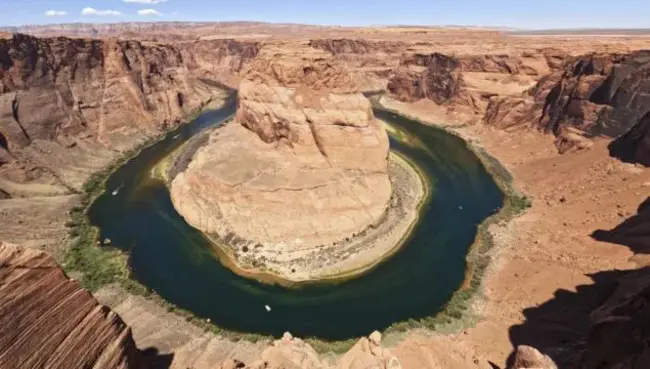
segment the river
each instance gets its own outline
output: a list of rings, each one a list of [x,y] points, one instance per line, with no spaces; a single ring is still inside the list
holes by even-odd
[[[233,114],[236,107],[230,104],[222,109],[205,112],[191,122],[168,134],[163,140],[144,150],[113,173],[106,182],[106,192],[96,199],[89,209],[90,222],[99,228],[102,238],[110,238],[113,244],[128,252],[132,276],[170,302],[226,329],[279,336],[286,331],[302,337],[316,337],[324,339],[343,339],[365,335],[396,322],[430,316],[438,312],[463,282],[466,267],[465,256],[476,235],[478,225],[503,204],[504,196],[488,172],[463,140],[440,129],[422,124],[380,109],[375,109],[375,115],[392,126],[391,149],[408,157],[433,183],[433,193],[428,203],[424,205],[419,222],[410,239],[393,257],[362,276],[345,282],[320,284],[289,288],[266,284],[238,276],[221,264],[209,242],[196,230],[189,226],[173,207],[165,183],[151,176],[151,168],[186,140],[204,129],[221,123]]]

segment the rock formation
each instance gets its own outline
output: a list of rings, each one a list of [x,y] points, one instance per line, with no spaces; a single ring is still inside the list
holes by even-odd
[[[126,326],[119,316],[99,303],[77,283],[67,277],[51,257],[41,251],[20,248],[4,243],[0,244],[0,368],[13,369],[49,368],[72,369],[78,368],[117,369],[138,368],[139,354],[132,337],[130,328]]]
[[[383,126],[374,118],[370,103],[358,90],[350,76],[339,67],[324,59],[273,57],[259,58],[253,62],[239,90],[239,107],[236,120],[213,134],[208,145],[198,151],[185,171],[173,180],[171,188],[172,198],[177,209],[191,225],[229,243],[241,241],[249,245],[241,249],[244,254],[249,247],[267,247],[279,250],[310,250],[323,245],[336,243],[359,234],[369,226],[379,222],[387,208],[392,192],[387,170],[388,138]]]
[[[416,54],[410,59],[403,61],[402,64],[405,68],[399,69],[389,82],[388,86],[388,90],[398,98],[403,101],[415,101],[426,98],[432,100],[438,104],[446,102],[459,97],[462,92],[464,87],[461,64],[454,58],[438,53],[427,55]],[[407,67],[414,66],[421,68],[414,70]]]
[[[28,183],[33,181],[64,187],[79,188],[91,172],[98,170],[116,156],[116,151],[126,151],[178,124],[183,118],[223,92],[222,86],[209,79],[219,68],[236,71],[258,52],[256,44],[221,40],[205,41],[205,45],[198,43],[187,43],[177,47],[168,45],[146,44],[135,41],[93,40],[58,38],[37,38],[16,33],[12,38],[0,40],[0,177],[15,183]],[[201,48],[210,48],[213,63],[209,65],[195,51]]]
[[[381,340],[382,336],[379,332],[375,331],[368,338],[364,337],[359,340],[355,346],[342,357],[339,363],[339,368],[344,369],[358,369],[371,368],[394,369],[401,369],[401,365],[398,359],[390,353],[390,351],[381,346]]]
[[[561,153],[572,149],[590,147],[589,139],[600,136],[615,138],[610,147],[611,154],[626,161],[650,165],[650,102],[648,98],[650,64],[647,60],[650,54],[646,50],[628,54],[591,54],[575,58],[566,64],[563,69],[541,79],[537,85],[519,97],[507,97],[492,100],[485,118],[485,123],[498,125],[533,125],[557,136],[556,144]]]
[[[482,115],[487,105],[487,100],[498,95],[510,95],[514,92],[522,92],[522,87],[527,85],[537,77],[543,76],[561,67],[566,54],[561,51],[552,49],[544,49],[534,53],[529,52],[518,55],[501,54],[503,55],[483,54],[448,55],[440,53],[422,54],[423,53],[408,54],[402,58],[400,65],[388,82],[388,92],[401,101],[412,102],[422,99],[429,99],[440,105],[446,105],[456,109],[469,108]]]
[[[380,333],[376,331],[368,337],[363,337],[332,366],[322,361],[312,347],[301,339],[292,337],[290,333],[285,333],[282,339],[274,341],[272,345],[262,352],[261,359],[249,364],[235,359],[230,359],[220,365],[220,369],[233,369],[237,368],[246,369],[324,369],[328,368],[335,369],[401,369],[402,367],[398,359],[387,349],[382,346]]]
[[[309,46],[315,48],[327,51],[334,55],[343,54],[366,54],[380,52],[395,52],[400,51],[406,47],[406,43],[401,42],[379,41],[372,41],[361,39],[315,39],[309,41]]]
[[[543,354],[534,348],[529,346],[519,346],[516,351],[511,369],[557,369],[556,365],[549,356]]]

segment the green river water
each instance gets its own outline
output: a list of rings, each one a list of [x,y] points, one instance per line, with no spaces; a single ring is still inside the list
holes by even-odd
[[[404,247],[388,260],[362,276],[344,282],[316,284],[293,288],[265,284],[238,276],[221,265],[209,243],[200,232],[189,226],[173,207],[165,183],[150,177],[150,169],[179,145],[202,130],[221,123],[235,112],[235,105],[229,105],[222,109],[205,112],[193,121],[168,134],[163,140],[143,151],[112,174],[106,182],[107,191],[92,204],[89,213],[91,223],[100,228],[101,238],[110,238],[113,244],[128,252],[133,277],[168,301],[226,329],[279,336],[286,331],[302,337],[316,337],[324,339],[344,339],[368,334],[375,330],[385,328],[396,322],[430,316],[439,312],[463,281],[466,265],[465,256],[476,235],[478,225],[504,203],[504,196],[479,160],[463,140],[440,129],[422,124],[380,109],[375,109],[375,115],[401,132],[391,135],[391,149],[404,155],[417,165],[433,184],[433,193],[429,202],[424,205],[418,225]],[[268,313],[264,305],[268,305],[273,309]]]

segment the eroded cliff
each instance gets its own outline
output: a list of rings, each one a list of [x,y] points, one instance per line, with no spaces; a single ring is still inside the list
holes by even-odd
[[[257,44],[220,40],[181,44],[176,46],[131,41],[70,39],[61,37],[40,39],[16,33],[12,38],[0,40],[0,187],[9,194],[30,195],[28,188],[20,184],[34,183],[51,185],[38,189],[56,193],[65,192],[67,187],[79,189],[90,173],[100,169],[121,152],[128,150],[180,123],[182,119],[212,99],[223,97],[223,86],[210,78],[225,71],[237,72],[244,63],[256,55],[258,48]],[[205,61],[209,54],[212,63]],[[196,50],[210,49],[209,53]]]
[[[488,124],[502,126],[513,126],[530,125],[557,135],[556,145],[561,152],[591,146],[590,139],[597,137],[617,138],[610,145],[611,154],[626,161],[650,165],[650,125],[648,125],[650,106],[648,98],[650,67],[647,50],[626,54],[591,54],[575,58],[566,63],[563,69],[542,78],[535,87],[516,97],[495,98],[491,102],[484,121]]]

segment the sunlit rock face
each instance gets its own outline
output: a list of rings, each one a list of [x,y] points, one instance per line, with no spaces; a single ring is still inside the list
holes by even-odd
[[[92,295],[82,289],[78,283],[68,278],[52,257],[39,250],[22,248],[0,241],[0,327],[0,368],[107,369],[118,369],[141,368],[141,355],[133,340],[131,330],[116,313],[98,303]]]
[[[226,240],[241,239],[265,245],[284,245],[292,250],[334,243],[353,236],[380,220],[386,209],[392,192],[387,167],[389,144],[385,129],[374,117],[370,103],[360,92],[346,72],[324,58],[268,56],[259,58],[252,63],[239,87],[239,107],[235,121],[212,133],[208,144],[198,151],[186,170],[173,179],[171,191],[174,205],[190,224],[201,230]]]

